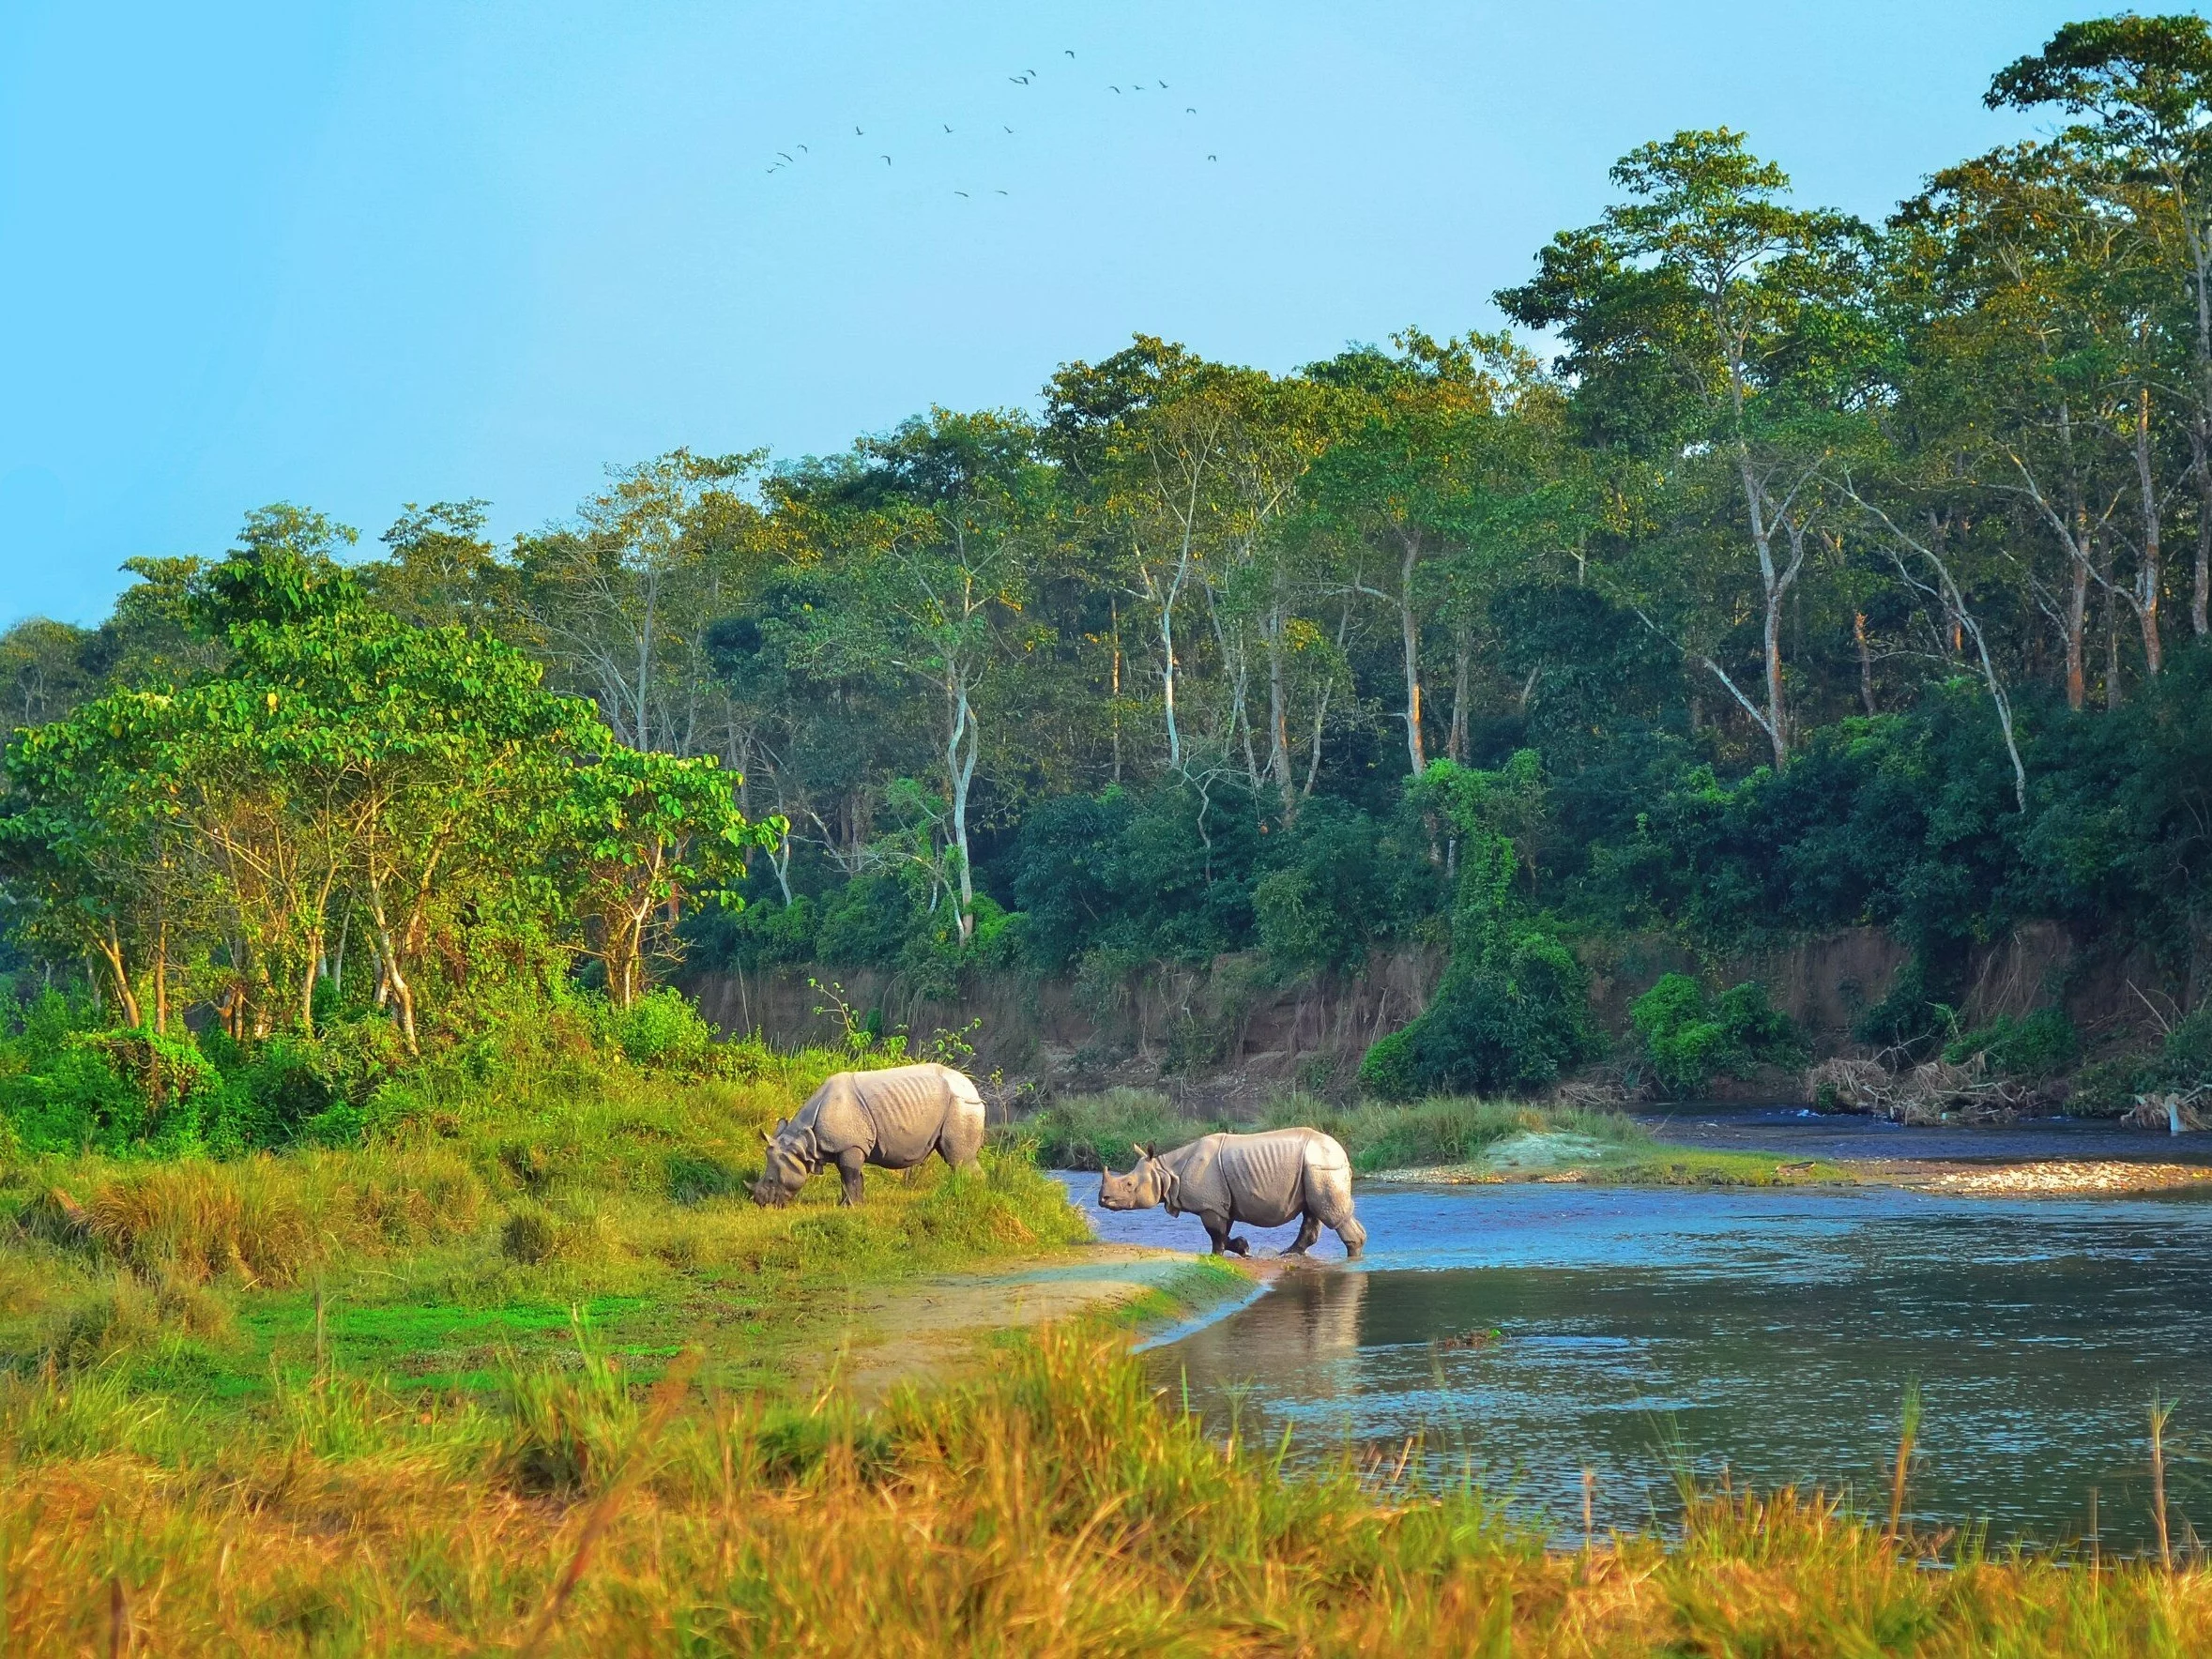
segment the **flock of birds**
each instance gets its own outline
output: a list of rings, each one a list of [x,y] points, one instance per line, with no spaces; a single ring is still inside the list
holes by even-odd
[[[765,171],[771,175],[801,166],[801,158],[811,157],[810,145],[794,142],[790,150],[774,151],[777,160]],[[1156,79],[1148,86],[1145,83],[1108,84],[1106,89],[1117,96],[1135,96],[1152,89],[1172,90],[1165,80]],[[1038,69],[1030,68],[1007,77],[1010,83],[1026,87],[1033,84],[1042,78]],[[893,166],[894,157],[889,153],[878,153],[878,159],[887,168]],[[862,126],[855,124],[852,131],[856,138],[864,138],[868,135]],[[965,199],[972,199],[970,190],[955,189],[951,193]],[[955,134],[952,124],[940,122],[943,133],[948,136]],[[1000,122],[1002,134],[1015,137],[1014,129]],[[994,189],[991,193],[1001,198],[1011,194],[1006,189]],[[1195,106],[1185,106],[1185,116],[1195,116],[1199,113]],[[1064,50],[1064,56],[1073,61],[1077,55],[1072,49]],[[1208,153],[1205,159],[1209,162],[1218,162],[1218,154]]]

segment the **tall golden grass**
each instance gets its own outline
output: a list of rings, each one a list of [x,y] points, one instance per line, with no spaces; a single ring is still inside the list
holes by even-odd
[[[1364,1478],[1350,1467],[1287,1475],[1271,1457],[1219,1443],[1152,1394],[1137,1363],[1091,1336],[1049,1332],[971,1386],[902,1394],[871,1414],[834,1398],[810,1407],[691,1391],[661,1429],[600,1377],[572,1372],[530,1386],[575,1393],[562,1409],[580,1434],[614,1436],[609,1457],[556,1495],[518,1477],[517,1450],[546,1420],[546,1401],[435,1412],[336,1377],[299,1392],[247,1442],[204,1461],[99,1450],[114,1396],[62,1403],[19,1384],[0,1406],[0,1434],[15,1453],[0,1474],[0,1558],[7,1651],[164,1653],[498,1652],[542,1633],[544,1653],[1549,1654],[2186,1654],[2212,1651],[2212,1578],[2203,1571],[1956,1554],[1939,1563],[1817,1496],[1696,1496],[1675,1542],[1620,1536],[1559,1553],[1414,1457],[1395,1479]],[[51,1432],[56,1410],[81,1418],[74,1439]]]

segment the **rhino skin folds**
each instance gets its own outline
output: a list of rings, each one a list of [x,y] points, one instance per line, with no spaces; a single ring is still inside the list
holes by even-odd
[[[1104,1174],[1099,1203],[1109,1210],[1134,1210],[1164,1205],[1171,1214],[1196,1213],[1207,1229],[1214,1254],[1248,1254],[1247,1242],[1229,1234],[1235,1223],[1269,1228],[1302,1216],[1302,1225],[1289,1254],[1304,1254],[1325,1225],[1337,1233],[1350,1256],[1359,1256],[1367,1237],[1353,1213],[1349,1159],[1338,1141],[1312,1128],[1289,1128],[1256,1134],[1213,1134],[1164,1153],[1141,1147],[1138,1164],[1126,1175]]]
[[[768,1140],[766,1167],[752,1195],[758,1204],[785,1203],[826,1165],[835,1164],[843,1182],[842,1204],[861,1202],[863,1165],[901,1170],[916,1167],[936,1151],[954,1169],[974,1165],[985,1134],[985,1109],[973,1081],[961,1072],[933,1062],[874,1071],[839,1073],[829,1078],[792,1119],[780,1123]]]

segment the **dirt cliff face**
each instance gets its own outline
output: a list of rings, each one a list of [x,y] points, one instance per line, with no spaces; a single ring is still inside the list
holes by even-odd
[[[842,1027],[808,978],[837,982],[854,1011],[878,1011],[883,1029],[908,1028],[917,1049],[936,1030],[963,1031],[976,1020],[974,1070],[1034,1079],[1051,1088],[1095,1089],[1120,1085],[1159,1087],[1228,1102],[1293,1084],[1318,1090],[1348,1085],[1368,1045],[1424,1010],[1447,959],[1437,949],[1376,952],[1357,974],[1280,977],[1260,953],[1226,954],[1202,966],[1149,966],[1109,985],[999,972],[972,975],[954,998],[932,998],[880,972],[793,968],[694,974],[685,983],[706,1015],[731,1035],[757,1030],[777,1045],[837,1041]],[[1858,1017],[1888,994],[1911,952],[1884,929],[1856,926],[1776,949],[1709,961],[1663,936],[1618,937],[1582,947],[1594,1013],[1608,1035],[1625,1033],[1633,1002],[1664,973],[1690,972],[1723,986],[1756,979],[1797,1026],[1816,1058],[1848,1049]],[[2093,1048],[2154,1034],[2196,1000],[2189,965],[2167,969],[2140,951],[2113,958],[2055,923],[2034,921],[1969,951],[1960,1018],[1969,1027],[2061,1003]],[[1786,1082],[1761,1078],[1767,1096]]]

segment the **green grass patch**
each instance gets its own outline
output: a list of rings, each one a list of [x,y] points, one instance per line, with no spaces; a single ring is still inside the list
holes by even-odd
[[[1655,1143],[1650,1149],[1626,1151],[1588,1167],[1586,1178],[1594,1182],[1627,1185],[1698,1187],[1779,1187],[1831,1184],[1856,1184],[1858,1178],[1844,1165],[1815,1160],[1792,1160],[1767,1153],[1706,1150]]]
[[[425,1066],[410,1082],[417,1104],[397,1129],[361,1147],[255,1155],[236,1160],[23,1156],[0,1164],[0,1375],[116,1377],[134,1397],[221,1412],[267,1411],[275,1395],[313,1377],[352,1377],[415,1395],[496,1392],[505,1373],[572,1353],[579,1323],[605,1350],[649,1371],[686,1343],[705,1348],[707,1376],[737,1387],[782,1389],[790,1362],[842,1321],[858,1288],[1061,1248],[1088,1237],[1083,1220],[1022,1146],[988,1148],[980,1170],[956,1175],[936,1163],[904,1175],[869,1170],[862,1205],[842,1210],[833,1172],[782,1210],[756,1209],[743,1192],[759,1166],[760,1133],[853,1055],[824,1050],[785,1057],[751,1050],[709,1077],[640,1067],[603,1049],[573,1055],[526,1047],[479,1076],[456,1060]]]

